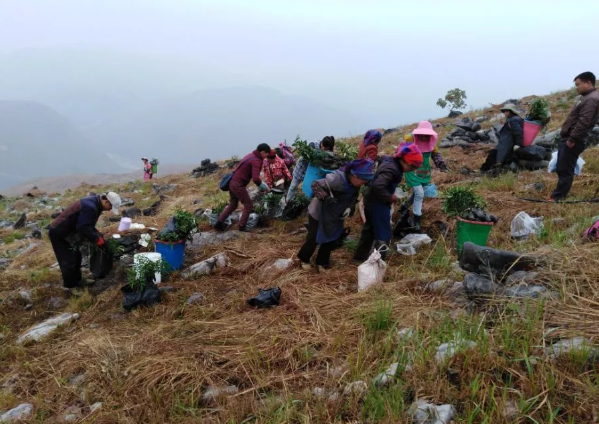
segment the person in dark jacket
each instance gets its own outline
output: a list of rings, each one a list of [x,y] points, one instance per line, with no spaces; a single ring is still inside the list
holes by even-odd
[[[550,199],[556,201],[565,200],[572,186],[576,164],[580,155],[585,149],[585,139],[597,123],[599,112],[599,92],[595,89],[596,77],[592,72],[584,72],[574,79],[577,91],[582,97],[573,108],[563,125],[560,134],[560,141],[558,145],[558,154],[556,170],[558,175],[558,183]]]
[[[311,269],[311,259],[319,244],[320,246],[315,262],[319,271],[323,272],[330,267],[330,256],[344,230],[344,220],[353,214],[359,193],[359,188],[374,178],[374,162],[369,159],[358,159],[327,175],[322,179],[316,180],[311,184],[314,192],[314,197],[309,207],[309,219],[307,239],[298,254],[302,269],[307,270]]]
[[[378,166],[373,180],[364,195],[364,212],[366,220],[361,232],[357,249],[354,255],[354,260],[363,262],[367,259],[373,246],[378,249],[384,245],[388,246],[391,240],[392,233],[391,218],[391,206],[398,200],[394,193],[403,176],[404,172],[409,172],[419,168],[423,162],[423,155],[414,143],[406,143],[399,146],[393,156],[384,156]],[[387,251],[382,251],[381,255],[384,259]]]
[[[514,104],[508,103],[500,110],[506,117],[506,121],[499,133],[499,141],[497,147],[489,152],[486,161],[481,167],[481,171],[486,172],[492,169],[506,164],[510,158],[515,145],[523,147],[523,128],[524,120],[520,117],[520,113]]]
[[[243,211],[239,221],[239,231],[247,231],[246,226],[249,216],[253,209],[253,203],[247,190],[248,184],[252,181],[264,192],[270,191],[268,185],[261,180],[260,176],[263,160],[270,154],[271,150],[268,144],[262,143],[254,151],[243,158],[235,169],[231,179],[229,188],[230,196],[230,202],[220,215],[217,222],[213,227],[220,232],[225,230],[224,222],[237,208],[240,201],[243,205]]]
[[[51,223],[49,227],[49,237],[61,271],[64,288],[79,288],[84,285],[81,272],[81,264],[82,258],[79,246],[81,238],[100,247],[105,246],[105,240],[95,227],[102,212],[110,210],[115,214],[119,214],[118,210],[121,204],[121,200],[118,194],[111,192],[104,194],[87,197],[73,203],[55,219]]]

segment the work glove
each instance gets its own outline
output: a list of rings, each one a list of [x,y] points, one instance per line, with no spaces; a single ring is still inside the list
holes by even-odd
[[[99,237],[99,238],[96,243],[97,246],[99,247],[103,247],[105,245],[105,241],[103,237]]]
[[[259,187],[260,191],[266,192],[270,190],[267,184],[263,182],[262,181]]]
[[[342,215],[342,219],[343,218],[345,219],[349,217],[351,213],[351,209],[350,208],[346,208],[346,209]]]

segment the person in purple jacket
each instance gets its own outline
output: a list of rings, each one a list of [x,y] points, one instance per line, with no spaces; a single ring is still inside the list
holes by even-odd
[[[249,216],[253,209],[253,203],[247,190],[248,184],[252,181],[264,192],[270,191],[269,187],[260,179],[260,175],[263,161],[271,151],[271,149],[268,144],[262,143],[251,153],[247,155],[242,159],[233,172],[229,187],[230,201],[228,205],[220,215],[217,222],[213,227],[220,232],[225,230],[224,222],[237,208],[240,201],[243,205],[243,211],[239,221],[239,231],[247,231],[246,226]]]

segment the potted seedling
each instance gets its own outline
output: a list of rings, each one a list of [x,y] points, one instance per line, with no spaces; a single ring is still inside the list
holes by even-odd
[[[457,244],[458,252],[462,252],[461,251],[465,242],[471,242],[478,245],[486,245],[491,230],[493,226],[497,221],[496,217],[485,212],[486,203],[482,197],[477,194],[472,186],[457,186],[451,188],[445,192],[445,199],[443,203],[443,212],[450,217],[457,217],[458,222],[457,227]]]
[[[168,262],[173,270],[178,270],[182,268],[185,250],[185,243],[197,230],[197,223],[194,215],[186,211],[179,209],[169,221],[164,229],[158,235],[155,241],[156,252],[161,254],[164,259]]]
[[[123,309],[130,310],[140,306],[149,306],[159,301],[161,297],[161,292],[155,283],[159,283],[162,277],[169,272],[171,268],[170,264],[159,256],[153,257],[145,255],[155,255],[157,254],[142,254],[136,255],[133,268],[128,271],[127,276],[127,284],[121,288],[124,297],[123,304]]]
[[[547,101],[541,98],[536,98],[531,104],[529,112],[524,122],[523,131],[523,146],[530,146],[542,128],[550,121],[551,115]]]

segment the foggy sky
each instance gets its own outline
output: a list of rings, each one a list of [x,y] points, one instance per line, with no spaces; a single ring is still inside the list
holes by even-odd
[[[553,0],[498,1],[396,0],[304,0],[300,1],[240,0],[0,0],[0,54],[14,53],[22,49],[68,47],[93,50],[99,48],[113,50],[125,55],[150,57],[156,60],[206,70],[189,88],[194,89],[250,84],[272,87],[285,93],[307,96],[337,108],[346,110],[377,127],[388,127],[445,115],[434,103],[449,89],[459,87],[467,91],[469,106],[479,107],[530,94],[542,94],[571,87],[574,75],[589,70],[599,73],[595,48],[599,33],[597,22],[599,0],[568,2]]]

